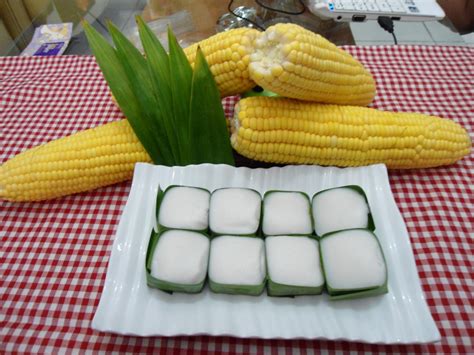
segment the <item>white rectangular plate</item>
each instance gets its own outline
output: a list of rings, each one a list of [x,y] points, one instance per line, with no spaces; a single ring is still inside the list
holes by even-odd
[[[143,164],[137,164],[129,197],[119,224],[111,255],[102,296],[92,323],[93,328],[101,331],[142,336],[219,335],[242,337],[275,338],[337,339],[373,343],[426,343],[440,340],[440,334],[431,316],[423,295],[407,231],[391,193],[386,169],[384,165],[345,169],[313,166],[292,166],[261,169],[235,168],[223,165],[199,165],[173,168]],[[147,286],[145,274],[145,259],[149,236],[154,224],[155,202],[158,186],[165,188],[172,184],[178,184],[202,187],[211,190],[222,187],[249,187],[261,192],[274,189],[304,191],[310,196],[323,189],[351,184],[360,185],[366,192],[377,228],[376,232],[384,251],[388,268],[389,294],[365,299],[345,301],[330,301],[326,295],[289,298],[271,298],[264,294],[258,297],[212,294],[207,287],[201,294],[191,295],[177,293],[170,295]]]

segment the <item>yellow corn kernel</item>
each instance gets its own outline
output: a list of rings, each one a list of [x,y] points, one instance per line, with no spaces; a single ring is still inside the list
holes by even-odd
[[[253,51],[253,43],[259,32],[257,30],[248,28],[239,28],[219,33],[184,49],[184,51],[191,65],[194,66],[196,51],[199,45],[209,65],[210,69],[213,74],[222,97],[239,94],[248,90],[256,85],[249,77],[248,68],[249,58]]]
[[[253,88],[256,84],[250,77],[248,69],[250,55],[253,53],[254,41],[259,33],[257,30],[249,28],[239,28],[219,33],[185,48],[184,52],[192,67],[194,67],[197,47],[199,46],[204,54],[222,97],[240,94]],[[112,94],[112,100],[116,102],[115,98]]]
[[[328,103],[365,106],[371,102],[375,95],[375,82],[371,74],[355,58],[322,37],[295,24],[278,24],[268,28],[255,42],[255,53],[250,56],[249,72],[251,78],[259,85],[282,96],[296,99]]]
[[[134,166],[136,162],[151,162],[150,158],[134,133],[126,119],[77,133],[71,136],[62,138],[28,150],[15,156],[1,165],[0,170],[0,197],[7,200],[16,201],[36,201],[49,199],[89,190],[127,180],[132,177]]]
[[[460,125],[447,119],[415,113],[397,113],[385,112],[365,107],[328,105],[274,97],[252,97],[240,100],[236,107],[235,116],[230,122],[234,126],[232,136],[237,135],[239,139],[231,138],[232,147],[239,153],[253,159],[273,163],[297,164],[302,162],[323,165],[348,166],[359,166],[380,163],[384,163],[390,168],[415,168],[432,167],[454,163],[469,153],[471,148],[471,142],[468,134]],[[240,119],[241,114],[245,116],[245,120]]]

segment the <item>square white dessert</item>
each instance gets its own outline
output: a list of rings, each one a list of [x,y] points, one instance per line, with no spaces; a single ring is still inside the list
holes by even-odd
[[[208,260],[210,246],[210,242],[208,237],[200,233],[180,230],[169,230],[162,233],[160,236],[152,257],[151,270],[151,275],[160,280],[173,283],[187,285],[194,285],[203,282],[207,274]]]
[[[273,282],[285,285],[312,287],[320,286],[324,283],[324,279],[320,262],[318,243],[315,239],[307,237],[283,236],[275,236],[265,238],[266,254],[269,278]]]
[[[170,228],[197,230],[204,230],[208,228],[209,207],[210,199],[210,193],[206,190],[194,187],[176,186],[172,186],[166,190],[159,209],[158,218],[158,223],[163,226]]]
[[[216,283],[231,285],[259,285],[263,283],[266,275],[265,256],[264,243],[262,239],[254,237],[230,236],[226,235],[214,238],[211,242],[211,247],[209,265],[209,279]]]
[[[340,290],[352,290],[372,288],[384,285],[386,278],[386,267],[381,248],[374,234],[368,230],[359,229],[337,232],[322,238],[320,242],[320,248],[326,282],[329,288]]]
[[[345,187],[326,190],[315,195],[312,202],[312,210],[315,228],[315,233],[319,236],[335,231],[347,229],[360,228],[368,228],[368,223],[369,207],[363,195],[351,188]]]
[[[263,205],[263,219],[262,226],[263,234],[267,236],[276,235],[292,235],[294,234],[307,235],[312,233],[311,209],[309,200],[307,196],[300,192],[278,191],[273,191],[265,194]]]
[[[223,234],[246,235],[255,234],[258,230],[260,221],[261,205],[261,197],[259,193],[253,190],[241,188],[226,188],[215,190],[211,196],[210,203],[209,222],[211,231],[217,234]]]

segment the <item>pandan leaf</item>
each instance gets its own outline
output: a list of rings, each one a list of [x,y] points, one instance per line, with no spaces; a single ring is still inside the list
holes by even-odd
[[[233,233],[225,232],[217,232],[212,230],[210,226],[209,227],[210,232],[209,233],[211,238],[212,238],[224,235],[233,235],[238,236],[249,237],[262,238],[263,236],[261,232],[262,217],[263,203],[260,193],[257,190],[249,188],[244,189],[249,190],[255,192],[260,198],[260,211],[259,222],[257,228],[254,232],[246,234]],[[222,188],[219,188],[214,190],[211,195],[220,190],[231,189],[233,188],[231,187],[226,187]]]
[[[319,194],[332,190],[340,189],[345,188],[352,189],[363,197],[365,201],[369,211],[368,212],[368,219],[366,228],[373,232],[376,228],[373,218],[370,206],[365,191],[360,186],[356,185],[345,185],[347,186],[342,186],[326,189],[318,192],[313,196],[311,201],[311,205],[313,205],[314,200]],[[321,238],[322,236],[316,234],[316,230],[314,223],[316,223],[317,222],[313,220],[313,229],[315,233],[318,238]]]
[[[160,290],[171,294],[171,293],[175,292],[188,293],[192,294],[193,293],[197,293],[201,292],[204,286],[205,281],[198,284],[189,285],[181,284],[174,283],[161,280],[154,278],[151,274],[147,274],[147,285],[150,287],[160,289]]]
[[[145,268],[147,284],[150,287],[157,288],[159,287],[155,287],[154,283],[154,279],[151,275],[151,271],[152,257],[157,243],[159,238],[159,234],[156,231],[152,230],[149,241],[147,249],[146,257],[145,262]],[[174,293],[171,291],[167,291],[161,290],[169,294],[170,294]]]
[[[183,148],[178,145],[178,136],[175,128],[173,112],[171,88],[169,84],[170,78],[170,71],[168,55],[162,45],[153,32],[141,17],[137,16],[136,19],[142,45],[147,59],[146,61],[148,69],[148,76],[151,82],[152,90],[156,100],[156,106],[161,114],[162,123],[168,137],[169,144],[173,147],[173,151],[177,164],[183,165]]]
[[[324,255],[322,251],[322,245],[320,241],[319,246],[320,262],[326,284],[325,285],[330,297],[330,300],[348,300],[369,297],[385,294],[389,292],[388,287],[388,266],[380,242],[374,232],[368,229],[360,228],[348,229],[351,230],[367,230],[375,239],[381,252],[385,267],[385,280],[383,284],[379,286],[365,288],[351,289],[339,289],[333,288],[328,280],[324,259]],[[338,230],[340,231],[335,231],[325,234],[320,240],[328,238],[334,235],[349,230]]]
[[[223,284],[215,282],[209,279],[209,286],[212,292],[216,293],[220,293],[236,295],[243,295],[258,296],[262,294],[264,290],[266,282],[266,278],[262,283],[258,285],[239,285]]]
[[[278,297],[292,296],[307,295],[318,295],[322,293],[324,286],[324,284],[317,286],[312,287],[308,286],[296,286],[277,283],[273,281],[269,277],[268,283],[267,292],[269,296]]]
[[[385,284],[379,287],[371,289],[360,291],[351,292],[345,293],[339,293],[332,295],[330,295],[330,300],[334,301],[343,300],[351,300],[356,299],[376,296],[381,295],[388,293],[388,287],[386,283]]]
[[[158,220],[159,212],[160,207],[164,197],[165,193],[165,191],[161,189],[161,188],[159,185],[158,189],[156,201],[156,207],[155,212],[156,210],[156,217],[155,215],[156,220]]]
[[[139,103],[143,109],[144,117],[148,124],[148,129],[156,136],[157,146],[165,165],[174,165],[176,160],[173,154],[172,146],[169,141],[167,132],[164,128],[161,107],[157,104],[153,90],[152,82],[149,78],[147,61],[143,56],[129,40],[109,21],[108,28],[116,47],[117,55],[128,78],[132,89],[134,91]]]
[[[167,192],[173,188],[178,187],[191,187],[195,189],[202,190],[210,194],[210,191],[204,188],[192,186],[182,185],[169,185],[164,191],[159,188],[157,196],[156,209],[156,218],[158,230],[161,234],[162,233],[168,230],[178,229],[183,230],[204,234],[210,238],[208,228],[201,229],[179,228],[173,228],[159,223],[159,211],[164,198]]]
[[[112,92],[138,138],[154,162],[163,165],[184,165],[196,163],[219,163],[234,164],[231,147],[219,94],[213,77],[203,55],[199,54],[194,72],[171,30],[168,28],[169,56],[159,41],[142,19],[137,18],[140,36],[146,57],[142,55],[124,35],[113,25],[109,23],[109,31],[116,46],[116,50],[96,31],[89,24],[84,23],[85,32],[97,61]],[[194,100],[191,95],[193,84],[194,77]]]
[[[198,46],[192,83],[191,97],[189,113],[189,132],[191,132],[189,139],[191,161],[196,164],[203,163],[222,163],[230,165],[235,165],[233,155],[226,123],[225,114],[221,102],[221,97],[213,76],[202,52]]]
[[[146,255],[145,265],[147,273],[148,275],[151,271],[152,257],[157,243],[159,238],[159,233],[156,232],[152,230],[151,232]]]
[[[161,153],[157,148],[157,144],[155,136],[150,131],[148,122],[143,118],[145,117],[141,106],[132,88],[132,86],[122,66],[115,49],[88,23],[84,21],[83,26],[85,33],[92,51],[101,70],[106,80],[122,111],[125,115],[138,138],[154,162],[160,165],[164,163]]]
[[[311,202],[308,195],[305,193],[300,191],[278,190],[267,190],[264,194],[262,201],[261,224],[262,233],[265,238],[268,235],[263,232],[263,221],[265,217],[265,199],[269,195],[273,193],[283,192],[288,193],[296,193],[300,194],[307,200],[308,204],[308,208],[307,212],[309,216],[311,224],[311,231],[308,233],[288,233],[276,234],[272,234],[272,236],[282,235],[291,236],[304,236],[313,237],[314,223],[311,210]]]
[[[151,269],[153,258],[154,253],[159,243],[160,236],[162,232],[158,233],[152,231],[150,237],[147,250],[145,264],[147,284],[149,287],[156,288],[168,293],[178,292],[189,293],[199,293],[203,289],[206,279],[206,278],[201,282],[197,284],[180,284],[166,281],[158,279],[152,276]]]
[[[191,93],[191,89],[193,70],[183,50],[178,43],[172,31],[168,27],[169,62],[170,70],[170,78],[169,82],[171,90],[174,115],[174,123],[178,137],[178,144],[184,153],[182,157],[184,165],[193,163],[188,153],[197,147],[191,147],[189,140],[190,136],[189,127],[189,102]]]

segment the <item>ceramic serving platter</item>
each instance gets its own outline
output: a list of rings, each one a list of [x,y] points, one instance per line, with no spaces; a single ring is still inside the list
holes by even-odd
[[[440,334],[431,316],[422,291],[406,227],[392,195],[385,165],[341,169],[332,167],[304,166],[290,166],[265,169],[236,168],[223,165],[198,165],[172,168],[140,163],[136,165],[130,194],[119,224],[113,245],[102,295],[92,323],[93,328],[100,331],[143,336],[211,335],[257,338],[310,339],[326,339],[388,344],[393,343],[426,343],[440,340]],[[206,286],[202,293],[193,295],[175,293],[171,295],[146,285],[145,260],[149,237],[154,225],[155,203],[158,186],[164,188],[173,184],[196,186],[212,190],[224,187],[249,187],[263,193],[269,190],[290,190],[303,191],[310,196],[324,189],[346,185],[360,185],[366,192],[376,227],[375,231],[385,254],[388,270],[388,294],[364,299],[341,301],[330,301],[327,295],[286,298],[272,298],[264,294],[258,297],[212,294]]]

